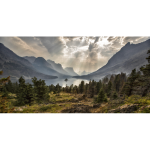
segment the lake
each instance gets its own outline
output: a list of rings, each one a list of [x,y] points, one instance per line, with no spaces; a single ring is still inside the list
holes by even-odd
[[[48,84],[48,86],[52,84],[55,85],[57,85],[59,83],[60,86],[65,87],[66,87],[66,84],[69,86],[73,84],[73,85],[77,85],[78,86],[81,82],[82,81],[86,82],[84,83],[89,83],[90,80],[82,79],[70,78],[66,78],[69,80],[67,82],[63,80],[66,80],[63,78],[64,79],[60,78],[56,78],[58,79],[46,79],[45,82],[47,86]],[[26,79],[26,83],[31,83],[32,85],[32,80],[30,79]],[[16,82],[17,81],[18,83],[18,80],[11,80],[12,82]]]

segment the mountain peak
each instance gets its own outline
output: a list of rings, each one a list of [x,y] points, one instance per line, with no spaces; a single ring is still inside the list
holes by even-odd
[[[34,63],[42,65],[47,63],[47,61],[42,57],[37,57],[34,62]]]
[[[128,46],[132,44],[129,42],[124,46]]]
[[[2,44],[1,42],[0,45],[4,46],[3,42]]]
[[[78,76],[77,72],[76,74],[73,68],[71,67],[66,67],[65,69],[70,75],[74,76]]]

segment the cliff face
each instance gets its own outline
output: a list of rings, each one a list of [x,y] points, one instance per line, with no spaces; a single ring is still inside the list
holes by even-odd
[[[69,75],[68,72],[66,72],[63,68],[61,64],[57,64],[53,61],[49,59],[49,60],[46,61],[50,64],[51,64],[54,69],[58,72],[65,75]]]

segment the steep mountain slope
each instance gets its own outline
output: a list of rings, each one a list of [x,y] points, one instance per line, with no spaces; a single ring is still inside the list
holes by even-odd
[[[62,74],[69,75],[68,72],[66,72],[63,68],[61,64],[57,64],[53,61],[49,59],[48,58],[47,62],[52,65],[53,68],[58,72]]]
[[[21,57],[20,57],[17,55],[12,51],[6,47],[1,43],[0,44],[0,53],[2,57],[3,55],[3,58],[9,58],[9,60],[11,60],[20,61],[22,64],[31,68],[33,68],[32,64],[27,60]]]
[[[31,63],[33,63],[35,61],[36,57],[32,56],[26,56],[22,58],[28,59],[27,60]]]
[[[147,59],[146,61],[147,53],[147,52],[150,48],[150,40],[147,40],[147,41],[137,44],[132,44],[128,43],[123,47],[122,47],[120,51],[115,54],[108,62],[106,65],[99,69],[95,72],[92,73],[88,75],[82,76],[80,78],[94,79],[103,77],[109,74],[114,74],[122,72],[127,73],[127,74],[131,72],[134,68],[138,69],[143,65],[147,64]],[[77,76],[76,78],[78,78]]]
[[[79,75],[87,75],[91,73],[92,72],[88,72],[84,71],[82,73],[81,71]]]
[[[60,73],[53,69],[52,65],[47,62],[43,57],[39,57],[37,58],[36,58],[33,64],[34,68],[36,68],[36,70],[40,72],[45,74],[50,75],[61,77],[65,77],[66,75]]]
[[[32,65],[29,61],[21,57],[20,57],[13,52],[2,44],[0,42],[0,70],[4,70],[2,71],[4,72],[2,76],[4,77],[6,76],[10,76],[15,78],[19,78],[21,76],[25,76],[23,77],[30,78],[36,76],[37,78],[50,79],[58,78],[55,76],[51,76],[45,75],[36,71]]]
[[[37,57],[33,63],[33,65],[35,65],[47,67],[53,69],[52,65],[47,62],[43,57],[38,57],[38,59]]]
[[[72,67],[68,67],[64,69],[66,70],[64,71],[66,71],[72,76],[78,76],[77,72],[76,74],[73,68]]]

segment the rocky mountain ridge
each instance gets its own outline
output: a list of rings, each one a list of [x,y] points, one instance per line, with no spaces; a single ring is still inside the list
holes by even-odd
[[[123,47],[122,47],[120,51],[119,51],[113,56],[109,59],[108,63],[101,68],[94,72],[88,75],[86,75],[78,77],[78,76],[74,78],[92,79],[99,79],[109,74],[116,74],[122,72],[129,74],[134,68],[138,69],[142,66],[146,64],[147,64],[147,62],[145,58],[147,57],[147,52],[150,48],[150,40],[147,40],[147,41],[140,43],[136,44],[132,44],[128,43]]]
[[[37,71],[36,70],[32,64],[27,60],[26,59],[21,57],[17,55],[12,51],[6,47],[1,43],[0,44],[0,70],[3,70],[4,73],[3,73],[2,77],[11,76],[13,78],[21,78],[19,77],[24,76],[26,78],[31,78],[35,76],[38,78],[49,79],[54,79],[58,77],[56,76],[46,75]]]

